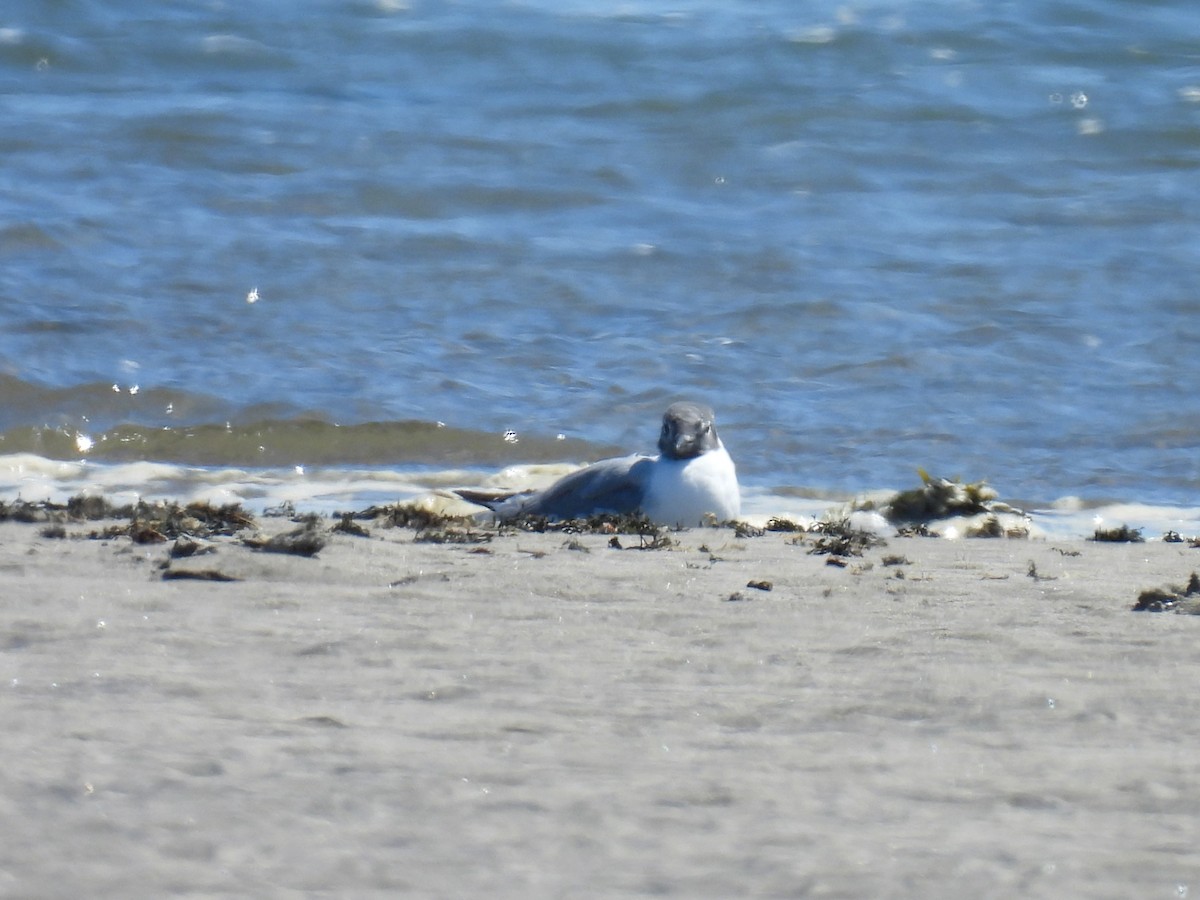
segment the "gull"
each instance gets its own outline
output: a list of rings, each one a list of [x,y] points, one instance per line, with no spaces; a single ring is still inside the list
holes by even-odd
[[[474,491],[458,491],[461,497],[490,507],[501,521],[532,514],[554,519],[582,518],[599,513],[627,514],[640,512],[659,525],[687,527],[735,519],[740,513],[740,495],[735,466],[716,432],[714,412],[707,406],[692,402],[675,402],[665,411],[658,443],[659,455],[638,454],[603,460],[570,473],[542,491],[497,497]]]

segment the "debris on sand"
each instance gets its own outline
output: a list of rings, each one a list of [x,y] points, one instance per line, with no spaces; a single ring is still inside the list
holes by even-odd
[[[18,499],[11,503],[0,501],[0,522],[36,523],[51,521],[51,511],[47,508],[51,505],[47,503],[35,503]]]
[[[740,539],[761,537],[765,535],[767,529],[754,526],[747,522],[741,521],[736,521],[729,524],[733,527],[735,537]]]
[[[1153,588],[1142,591],[1131,609],[1135,611],[1163,612],[1169,610],[1185,614],[1200,615],[1200,579],[1194,571],[1185,587],[1171,586],[1163,588]]]
[[[786,518],[778,517],[771,517],[766,524],[764,530],[771,532],[782,532],[787,533],[804,532],[808,530],[808,526]]]
[[[139,502],[132,510],[126,532],[136,544],[160,543],[183,536],[210,538],[214,536],[230,536],[255,525],[253,516],[236,503],[216,506],[206,502],[194,502],[181,507],[178,503],[155,503]],[[103,536],[113,536],[111,528]]]
[[[998,493],[984,481],[964,483],[957,479],[953,480],[931,476],[923,469],[917,469],[923,483],[920,487],[899,492],[890,499],[882,512],[893,524],[925,522],[957,516],[971,516],[994,511],[997,506]],[[1013,511],[1010,506],[999,504],[1006,511]]]
[[[246,538],[242,541],[245,545],[263,552],[288,554],[306,557],[313,557],[328,544],[328,539],[319,529],[315,521],[310,521],[291,531],[280,533],[266,539],[259,537]]]
[[[477,544],[491,542],[495,535],[493,532],[483,531],[477,529],[457,527],[437,528],[430,527],[417,532],[413,539],[414,543],[457,544]]]
[[[186,535],[182,535],[177,538],[169,553],[171,559],[189,558],[195,556],[216,553],[216,546],[210,543],[198,541]]]
[[[94,521],[118,518],[129,518],[132,514],[132,506],[127,505],[120,507],[115,506],[101,495],[77,495],[68,499],[66,506],[66,512],[71,519],[85,521]]]
[[[342,533],[365,538],[370,536],[369,530],[355,521],[353,514],[348,513],[342,515],[338,522],[329,530],[334,533]]]
[[[479,530],[473,516],[442,513],[419,502],[407,502],[383,506],[373,506],[359,512],[334,514],[341,520],[332,530],[364,537],[369,535],[367,529],[356,522],[365,520],[373,522],[382,528],[407,528],[416,531],[413,540],[418,543],[475,544],[490,542],[495,537],[495,532]]]
[[[670,529],[658,525],[642,514],[599,513],[583,518],[560,520],[551,520],[543,516],[527,515],[508,520],[500,526],[500,534],[524,531],[540,533],[561,533],[569,535],[591,534],[612,536],[609,546],[615,549],[635,549],[648,550],[669,549],[677,544],[670,536]],[[618,535],[638,536],[640,543],[635,547],[622,545]]]
[[[1093,536],[1087,540],[1098,542],[1137,543],[1145,542],[1140,528],[1131,528],[1126,525],[1122,525],[1118,527],[1108,529],[1096,528]]]
[[[215,570],[185,570],[167,569],[162,574],[162,580],[196,580],[218,582],[234,582],[240,579]]]
[[[130,516],[132,506],[115,507],[102,497],[78,495],[68,499],[66,504],[44,501],[34,502],[18,499],[11,502],[0,501],[0,522],[12,521],[25,524],[50,522],[59,523],[67,520],[80,521],[91,521],[109,518],[124,518]]]
[[[420,531],[451,527],[466,526],[474,523],[473,516],[453,515],[440,512],[418,503],[397,503],[386,506],[373,506],[360,512],[345,514],[337,513],[344,521],[348,519],[373,521],[382,528],[409,528]]]
[[[882,501],[871,500],[855,503],[854,512],[877,512],[898,529],[900,536],[923,536],[1001,538],[1029,538],[1031,531],[1029,516],[1021,510],[998,500],[997,492],[985,481],[965,482],[958,478],[950,479],[932,476],[923,469],[917,469],[922,482],[919,487],[899,492]]]
[[[612,536],[608,545],[611,549],[624,550],[632,549],[641,550],[668,550],[676,546],[676,541],[671,538],[666,528],[652,533],[637,534],[639,540],[638,545],[623,545],[617,535]]]
[[[862,556],[866,549],[886,545],[886,540],[874,533],[852,527],[848,518],[835,522],[821,522],[809,529],[810,533],[816,533],[820,535],[808,552],[813,555],[825,554],[838,557],[855,556]]]

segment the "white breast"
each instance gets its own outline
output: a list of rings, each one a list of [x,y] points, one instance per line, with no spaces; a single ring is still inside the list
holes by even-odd
[[[740,513],[740,495],[734,463],[723,446],[688,460],[657,459],[647,484],[642,506],[646,515],[655,522],[672,526],[693,527],[705,524],[709,513],[719,522],[736,519]]]

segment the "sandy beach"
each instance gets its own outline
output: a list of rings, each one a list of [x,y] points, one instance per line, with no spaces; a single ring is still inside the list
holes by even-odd
[[[638,537],[572,534],[481,534],[479,543],[420,543],[413,528],[368,526],[369,535],[332,534],[315,558],[266,552],[220,536],[207,554],[167,561],[172,543],[135,544],[129,537],[85,538],[104,523],[71,522],[54,538],[39,524],[0,524],[3,771],[0,895],[30,898],[161,896],[670,897],[1181,897],[1200,888],[1194,840],[1200,787],[1199,726],[1190,688],[1200,680],[1200,616],[1130,612],[1142,589],[1185,582],[1200,565],[1200,551],[1183,544],[893,537],[838,566],[810,552],[814,539],[783,533],[741,538],[729,527],[675,532],[671,548],[640,550]],[[287,520],[259,519],[269,533],[295,527]],[[235,581],[163,578],[186,571]]]

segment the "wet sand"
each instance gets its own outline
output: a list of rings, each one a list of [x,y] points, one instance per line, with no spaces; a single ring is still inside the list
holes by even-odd
[[[895,538],[838,568],[783,533],[739,540],[730,529],[681,531],[673,550],[610,549],[607,537],[521,534],[474,545],[415,543],[413,530],[372,528],[369,538],[335,535],[315,559],[265,553],[222,538],[215,553],[172,563],[171,569],[214,570],[237,581],[163,580],[168,545],[74,538],[95,526],[67,526],[67,539],[43,538],[40,525],[0,525],[0,711],[4,725],[0,896],[40,898],[156,896],[677,897],[1180,897],[1200,889],[1200,860],[1193,847],[1200,811],[1200,726],[1192,693],[1200,678],[1200,616],[1129,611],[1141,589],[1187,580],[1200,558],[1187,544]]]

